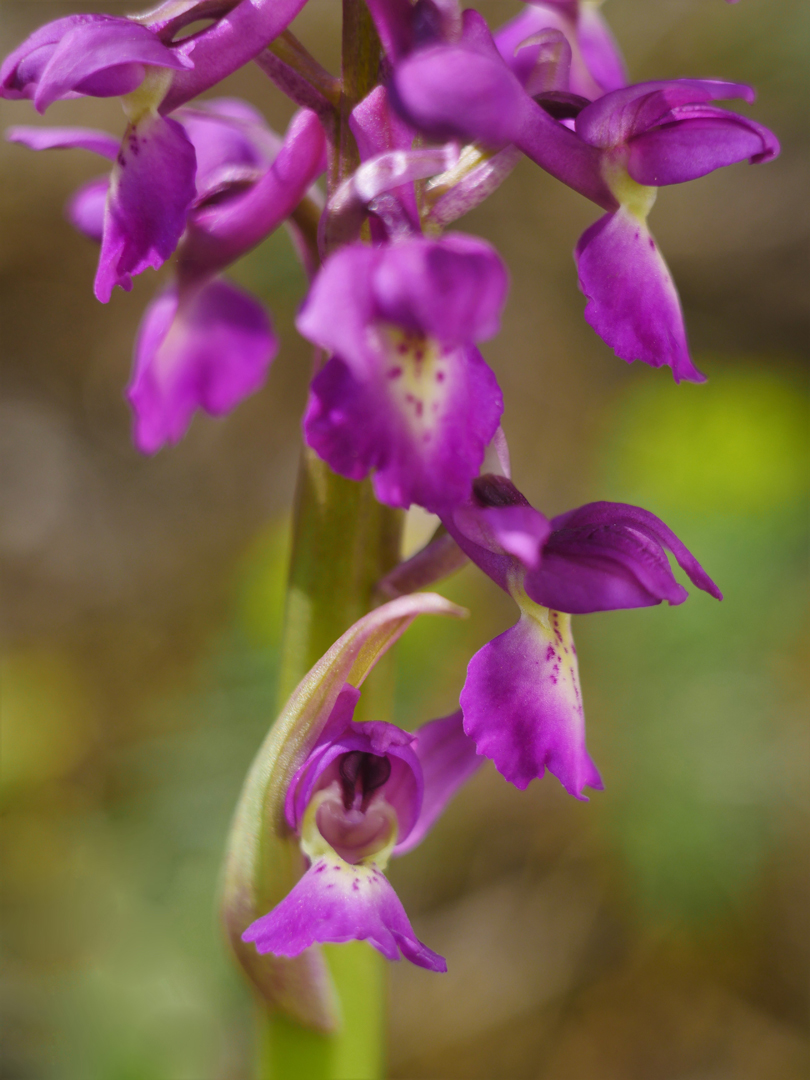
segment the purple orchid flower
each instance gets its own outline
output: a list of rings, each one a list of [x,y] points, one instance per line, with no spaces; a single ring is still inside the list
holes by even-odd
[[[579,0],[546,0],[526,3],[522,12],[496,32],[495,41],[499,51],[523,86],[528,84],[536,65],[541,46],[535,39],[545,30],[557,30],[565,36],[572,51],[568,91],[592,101],[608,91],[627,85],[626,67],[619,48],[597,5]]]
[[[333,354],[313,382],[303,426],[308,444],[339,474],[358,481],[374,469],[373,484],[378,500],[400,508],[416,503],[432,510],[462,500],[499,423],[503,405],[498,383],[473,343],[495,335],[507,288],[507,273],[497,253],[484,242],[458,233],[434,240],[417,237],[378,247],[356,244],[342,248],[325,262],[296,322],[301,334]]]
[[[194,62],[164,46],[148,29],[125,18],[97,15],[68,16],[39,29],[8,57],[0,71],[0,95],[9,98],[29,97],[41,113],[55,100],[83,95],[106,97],[121,95],[128,123],[120,148],[115,147],[113,171],[107,198],[99,264],[94,289],[99,301],[107,302],[115,285],[131,290],[132,277],[149,267],[158,268],[173,252],[185,226],[186,214],[194,196],[195,153],[181,126],[158,115],[157,109],[171,82],[173,73],[192,67]]]
[[[135,412],[135,443],[142,452],[151,453],[182,438],[197,407],[214,416],[223,416],[263,384],[270,364],[278,350],[278,342],[263,306],[250,295],[219,276],[220,272],[273,232],[290,215],[325,167],[325,138],[316,114],[302,110],[293,119],[283,142],[274,154],[278,141],[258,119],[238,122],[231,102],[214,105],[181,114],[206,166],[199,176],[206,183],[190,213],[187,232],[177,252],[177,282],[155,299],[146,311],[135,346],[135,368],[126,394]]]
[[[668,549],[695,585],[720,600],[723,596],[688,549],[663,522],[646,510],[625,504],[597,501],[549,520],[532,507],[506,476],[483,475],[474,482],[469,502],[442,518],[446,527],[466,555],[516,600],[521,612],[519,622],[480,650],[470,662],[461,700],[465,732],[475,740],[479,753],[491,758],[500,772],[520,789],[548,768],[577,799],[585,786],[601,789],[603,783],[586,749],[584,719],[575,648],[571,634],[571,615],[668,603],[681,604],[689,594],[674,578],[666,553]]]
[[[275,230],[296,207],[325,166],[325,138],[318,119],[309,111],[297,114],[282,142],[252,107],[235,99],[218,99],[178,111],[176,123],[192,147],[197,161],[193,201],[187,213],[186,234],[178,251],[178,279],[147,307],[136,342],[134,373],[126,394],[135,412],[135,443],[142,452],[151,453],[182,438],[197,407],[220,417],[261,386],[279,345],[265,310],[252,296],[220,277],[218,273]],[[119,150],[115,139],[105,133],[88,129],[11,128],[6,137],[35,149],[81,147],[113,160]],[[69,220],[86,235],[102,243],[107,219],[107,194],[113,179],[105,176],[91,181],[73,195],[66,210]]]
[[[37,30],[8,57],[0,69],[0,97],[30,98],[41,113],[55,100],[85,95],[102,97],[121,96],[128,124],[116,155],[107,197],[99,263],[94,288],[98,300],[107,303],[116,284],[129,291],[133,277],[150,267],[157,270],[174,251],[183,232],[195,192],[195,150],[180,125],[163,115],[211,86],[256,56],[297,15],[305,0],[243,0],[206,29],[175,44],[162,42],[154,29],[132,19],[102,15],[76,15],[60,19]],[[152,21],[159,30],[163,17],[177,7],[169,2],[152,14]]]
[[[251,925],[241,936],[245,942],[255,942],[258,952],[293,958],[313,944],[366,940],[390,960],[407,959],[416,965],[438,972],[446,971],[446,961],[417,939],[399,899],[382,872],[389,858],[410,850],[420,842],[456,790],[482,764],[472,741],[464,734],[460,712],[425,725],[412,735],[384,722],[355,723],[351,718],[360,692],[347,684],[338,698],[321,737],[293,779],[286,796],[285,813],[287,824],[300,837],[301,847],[310,864],[305,874],[279,905]]]
[[[581,287],[589,301],[585,318],[621,358],[671,367],[676,380],[703,381],[689,355],[682,313],[674,282],[645,224],[658,187],[700,177],[719,167],[746,160],[757,164],[777,155],[779,144],[770,131],[755,122],[707,103],[732,96],[754,99],[750,87],[709,80],[676,80],[645,83],[611,91],[593,102],[570,100],[561,112],[560,101],[538,102],[528,95],[497,50],[485,22],[476,12],[466,11],[462,38],[456,46],[436,45],[414,52],[396,66],[392,81],[393,103],[413,126],[435,137],[481,139],[495,148],[512,143],[543,168],[609,212],[581,237],[576,251]],[[565,126],[565,118],[575,118],[575,131]]]

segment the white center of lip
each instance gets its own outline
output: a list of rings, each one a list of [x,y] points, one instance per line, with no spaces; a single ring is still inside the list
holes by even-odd
[[[399,411],[420,440],[426,443],[431,441],[433,428],[444,412],[444,402],[449,388],[450,362],[452,350],[435,339],[389,324],[379,324],[379,330],[385,356],[384,379],[389,392]]]

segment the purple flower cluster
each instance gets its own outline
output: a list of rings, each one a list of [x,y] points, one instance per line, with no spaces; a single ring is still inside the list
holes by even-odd
[[[320,357],[303,422],[305,442],[336,472],[357,482],[370,475],[377,499],[392,507],[421,506],[442,518],[442,535],[381,584],[395,594],[431,583],[466,556],[516,600],[520,621],[471,658],[457,713],[409,734],[387,724],[351,720],[358,693],[349,682],[320,721],[320,735],[285,790],[284,826],[298,838],[309,868],[284,901],[244,931],[260,952],[292,958],[318,942],[367,939],[386,956],[444,971],[444,961],[419,942],[382,871],[388,859],[418,844],[454,790],[485,756],[519,789],[548,770],[577,798],[603,782],[588,754],[571,616],[682,601],[688,595],[669,567],[669,551],[694,585],[720,600],[719,590],[684,544],[655,515],[637,507],[598,501],[549,520],[526,501],[508,477],[499,383],[476,346],[497,334],[509,282],[499,253],[479,238],[443,230],[502,184],[522,154],[603,210],[574,249],[587,321],[622,359],[670,367],[676,380],[703,381],[690,356],[678,293],[646,222],[658,190],[739,162],[765,162],[779,153],[776,138],[757,122],[713,104],[720,99],[754,100],[749,86],[689,77],[629,84],[624,60],[597,4],[583,0],[537,0],[494,34],[480,14],[451,0],[366,0],[381,44],[379,85],[352,109],[349,124],[359,162],[348,177],[331,168],[327,205],[314,184],[339,153],[340,86],[286,29],[306,0],[169,0],[143,18],[74,15],[44,26],[19,46],[0,68],[0,94],[29,100],[43,113],[54,100],[120,96],[127,122],[121,139],[89,129],[14,127],[6,137],[35,149],[84,148],[109,160],[112,170],[75,192],[66,210],[71,223],[100,245],[95,295],[106,303],[116,285],[130,290],[133,276],[173,258],[173,281],[147,308],[137,339],[129,396],[138,448],[148,454],[182,438],[196,409],[222,416],[261,386],[278,347],[269,317],[256,299],[227,281],[223,271],[286,221],[297,235],[311,285],[296,324]],[[192,100],[252,60],[300,107],[281,139],[250,105],[229,98]],[[500,475],[481,471],[490,446],[503,458]],[[176,35],[202,17],[210,24],[184,37]]]

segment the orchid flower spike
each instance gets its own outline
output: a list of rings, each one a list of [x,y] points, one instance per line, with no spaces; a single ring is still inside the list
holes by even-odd
[[[412,735],[383,722],[355,723],[352,718],[362,683],[377,661],[420,613],[464,616],[467,612],[434,593],[418,593],[386,603],[354,623],[302,680],[271,729],[249,772],[236,813],[227,850],[222,913],[235,955],[266,999],[301,1023],[332,1031],[338,1022],[328,976],[317,943],[366,940],[391,960],[404,957],[431,970],[445,970],[444,960],[417,940],[400,902],[382,873],[389,856],[406,852],[419,843],[455,790],[480,764],[473,742],[464,735],[459,714],[429,723]]]
[[[680,605],[688,593],[674,578],[665,552],[669,549],[694,584],[719,600],[723,596],[688,549],[662,521],[644,509],[619,503],[595,502],[548,520],[503,476],[483,475],[474,482],[468,503],[443,516],[444,525],[467,556],[514,598],[520,609],[520,622],[480,650],[470,661],[461,700],[465,732],[475,740],[479,753],[492,758],[500,773],[521,789],[548,768],[571,794],[581,799],[584,786],[599,789],[604,785],[586,749],[584,718],[575,647],[571,632],[571,615],[654,605],[665,601]]]

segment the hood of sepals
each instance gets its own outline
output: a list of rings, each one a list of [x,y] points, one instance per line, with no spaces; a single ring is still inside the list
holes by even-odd
[[[347,862],[356,863],[372,857],[377,865],[381,865],[379,851],[405,841],[416,823],[422,804],[424,785],[421,765],[412,746],[415,737],[390,724],[380,722],[350,723],[338,733],[328,725],[323,737],[293,778],[285,799],[285,817],[290,827],[302,837],[302,848],[308,854],[307,828],[316,829],[323,840]],[[343,713],[357,701],[348,686],[335,709]]]

